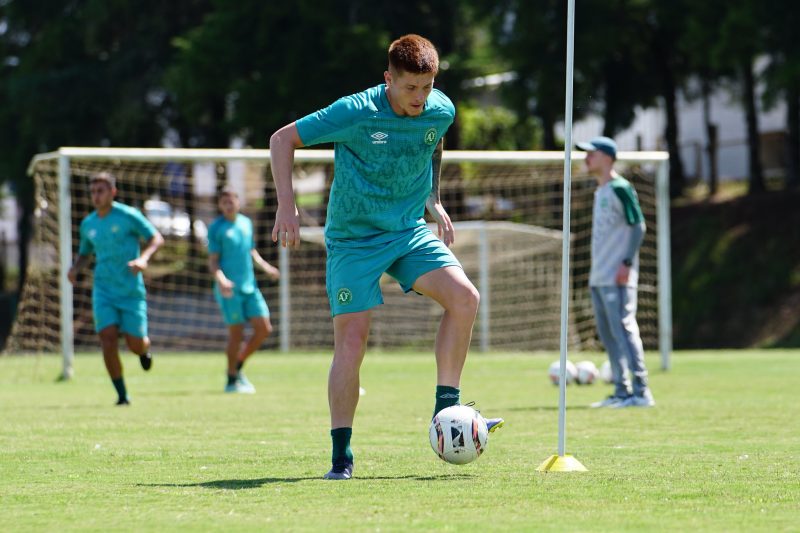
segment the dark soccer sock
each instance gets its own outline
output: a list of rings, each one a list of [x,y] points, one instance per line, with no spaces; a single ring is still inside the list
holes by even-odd
[[[458,405],[460,400],[460,389],[454,387],[437,385],[436,390],[436,402],[433,415],[434,416],[441,411],[441,410],[454,405]]]
[[[228,377],[228,385],[234,385],[238,377],[237,374],[230,375],[232,374],[230,374],[226,377]]]
[[[330,433],[331,435],[333,448],[332,455],[332,461],[335,462],[338,460],[345,459],[352,463],[354,458],[350,445],[350,443],[352,432],[352,428],[348,427],[343,427],[341,428],[331,429]]]
[[[242,367],[243,367],[244,361],[238,361],[236,365],[237,372],[241,371]]]
[[[128,400],[126,388],[123,377],[121,377],[116,379],[112,379],[112,382],[118,394],[119,400]]]

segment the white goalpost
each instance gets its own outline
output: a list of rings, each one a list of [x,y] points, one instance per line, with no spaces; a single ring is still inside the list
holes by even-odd
[[[120,201],[140,208],[168,239],[146,272],[151,338],[160,351],[222,351],[226,334],[210,290],[204,230],[216,215],[215,192],[224,183],[241,191],[243,212],[253,219],[260,252],[283,271],[279,286],[260,280],[277,330],[265,345],[286,351],[297,348],[327,348],[332,345],[332,329],[325,292],[325,252],[322,234],[333,165],[332,150],[298,150],[295,159],[294,181],[303,229],[300,250],[279,249],[270,241],[275,205],[268,150],[239,150],[68,148],[35,156],[28,169],[36,184],[37,205],[29,271],[7,350],[14,352],[61,352],[65,378],[71,375],[74,350],[95,350],[96,338],[91,325],[91,275],[85,275],[74,287],[65,279],[76,248],[79,221],[92,210],[87,191],[90,176],[105,170],[117,175]],[[559,281],[561,274],[563,152],[495,152],[445,151],[440,191],[458,231],[453,250],[483,295],[473,339],[473,349],[517,351],[556,350],[559,344]],[[668,368],[671,345],[671,321],[667,155],[662,152],[620,152],[617,166],[636,186],[649,229],[641,252],[640,323],[646,348],[660,351],[662,368]],[[567,278],[572,289],[567,338],[572,349],[598,349],[588,293],[589,247],[594,180],[584,172],[580,154],[573,154],[571,261]],[[388,278],[381,283],[387,305],[375,309],[369,344],[382,348],[431,346],[439,311],[426,299],[403,294]]]

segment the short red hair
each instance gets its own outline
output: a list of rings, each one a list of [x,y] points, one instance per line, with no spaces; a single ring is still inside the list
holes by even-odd
[[[388,52],[388,59],[389,67],[399,73],[406,72],[414,74],[431,73],[438,74],[439,66],[439,59],[437,50],[429,40],[415,34],[409,34],[399,38],[391,43]]]

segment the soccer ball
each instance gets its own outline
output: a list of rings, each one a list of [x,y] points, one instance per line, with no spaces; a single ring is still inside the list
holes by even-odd
[[[599,374],[599,371],[593,362],[586,360],[587,361],[582,361],[576,364],[577,376],[577,383],[583,385],[588,385],[593,383],[597,378]]]
[[[599,376],[602,381],[607,384],[611,384],[613,381],[613,376],[610,363],[607,359],[601,366],[599,370]]]
[[[441,410],[432,420],[429,431],[430,444],[435,453],[444,461],[453,464],[464,464],[472,462],[482,454],[486,447],[488,436],[488,431],[486,423],[482,416],[472,407],[461,405],[456,405]]]
[[[560,371],[560,361],[557,360],[550,365],[549,370],[549,380],[555,385],[559,385]],[[577,379],[577,370],[573,362],[567,361],[566,366],[566,384],[568,385]]]

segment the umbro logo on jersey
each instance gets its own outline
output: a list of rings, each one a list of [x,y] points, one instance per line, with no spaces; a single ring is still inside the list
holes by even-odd
[[[373,139],[372,144],[385,144],[387,143],[386,139],[390,136],[386,133],[379,131],[369,135]]]

